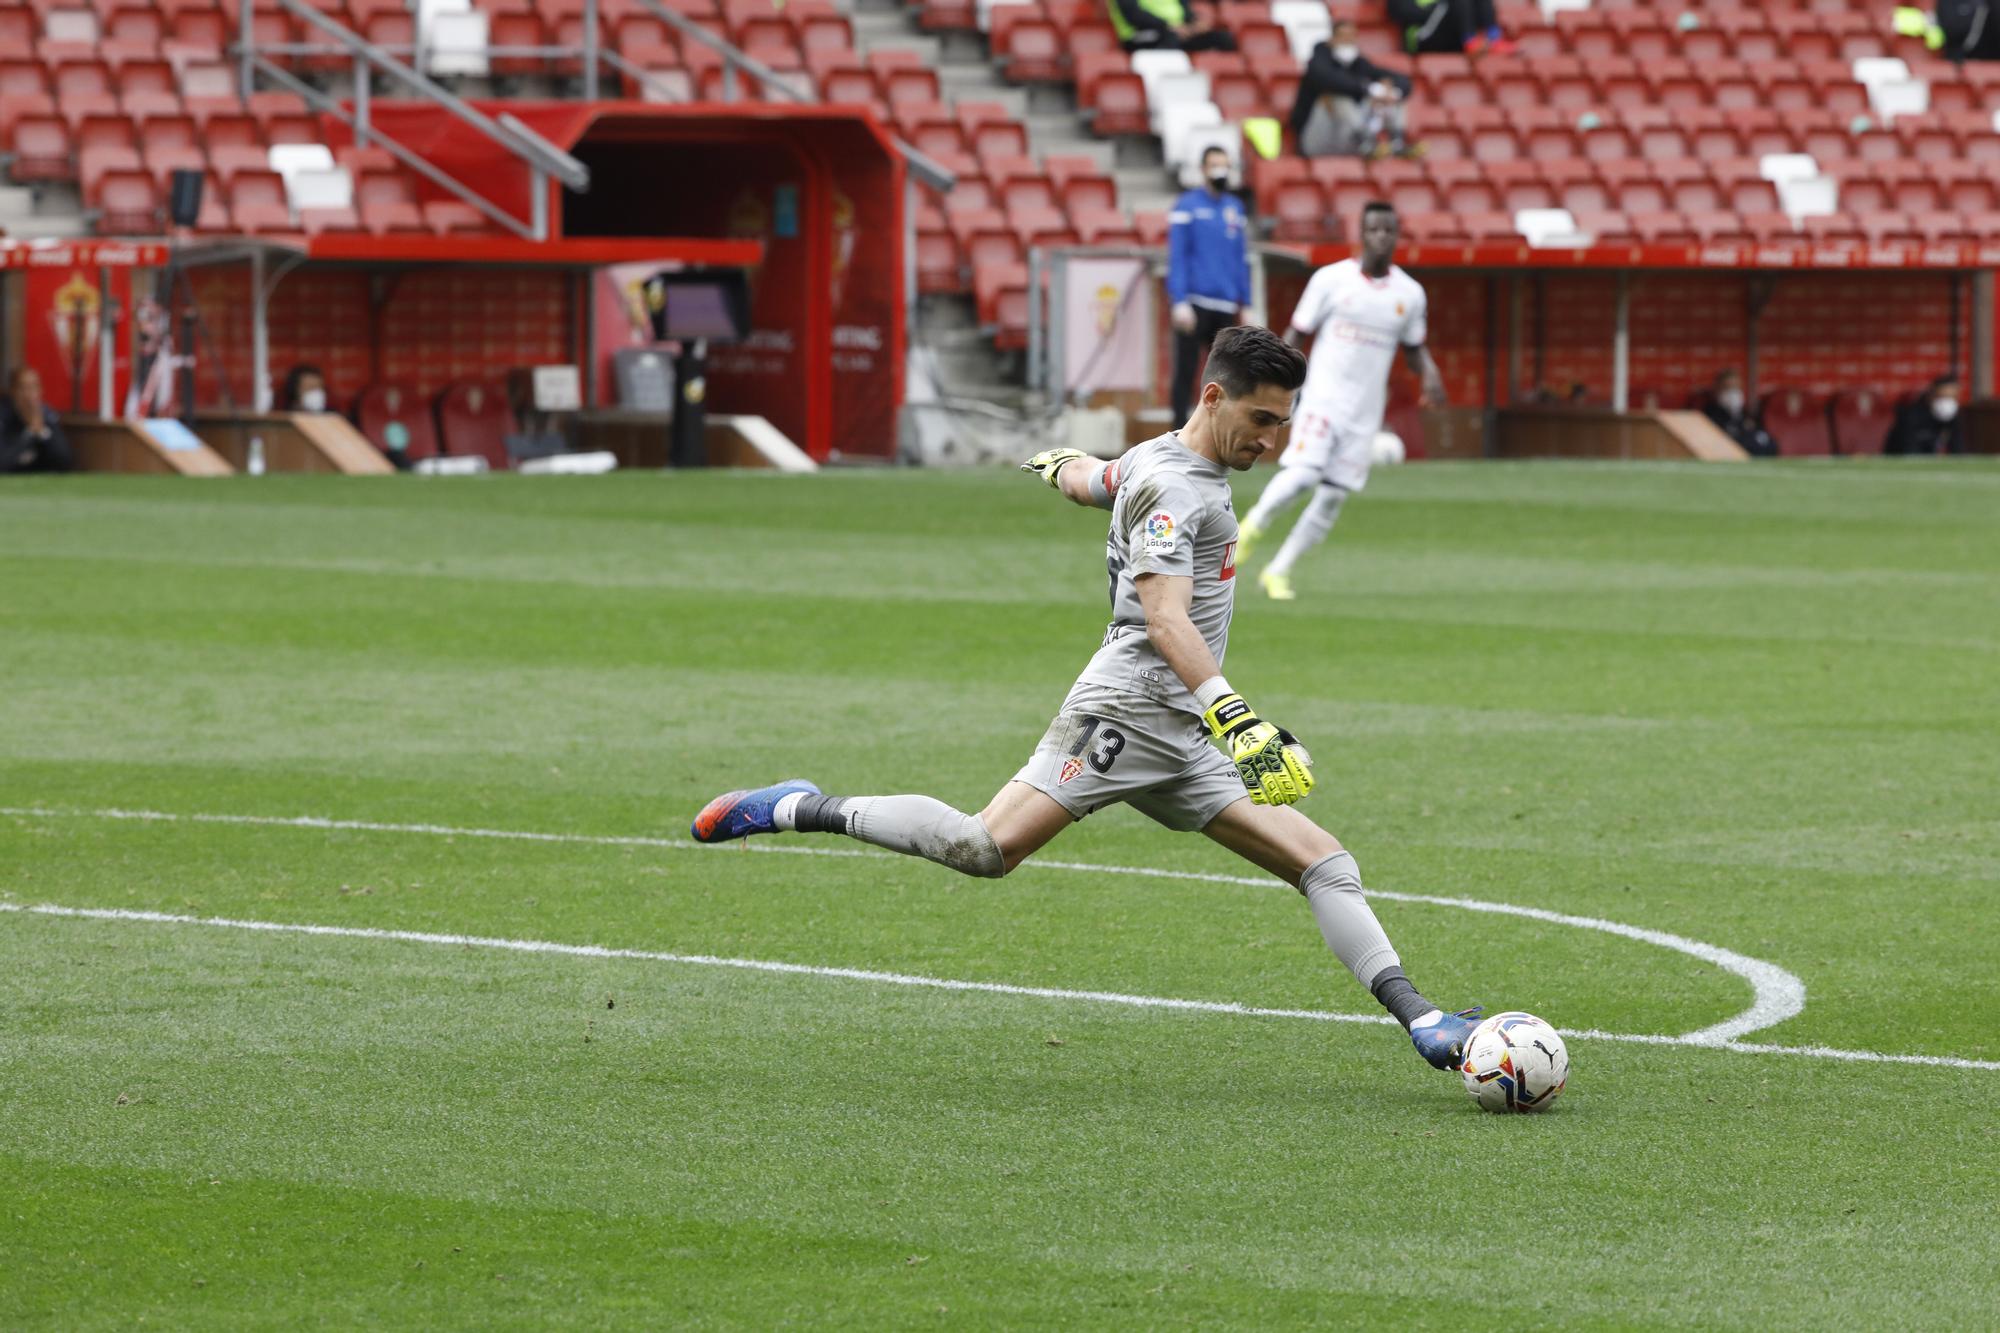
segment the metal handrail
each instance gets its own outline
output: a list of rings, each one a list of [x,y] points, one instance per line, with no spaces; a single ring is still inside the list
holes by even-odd
[[[534,168],[547,173],[575,191],[587,190],[590,172],[584,164],[511,116],[499,121],[485,115],[431,79],[300,0],[279,0],[280,6],[319,29],[354,56],[408,84]],[[257,60],[251,13],[252,0],[243,0],[242,36],[249,59]],[[268,68],[269,61],[262,61],[258,68]]]
[[[251,54],[252,67],[302,97],[308,105],[332,115],[359,131],[365,131],[368,142],[382,147],[403,164],[477,209],[493,220],[525,239],[538,239],[533,224],[523,222],[405,146],[376,129],[365,125],[330,95],[305,83],[260,55]]]

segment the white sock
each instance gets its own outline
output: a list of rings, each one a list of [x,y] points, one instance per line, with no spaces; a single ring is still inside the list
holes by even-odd
[[[1301,515],[1268,567],[1268,573],[1287,574],[1295,562],[1331,532],[1348,492],[1344,488],[1329,482],[1322,482],[1312,500]]]
[[[1277,475],[1268,484],[1244,521],[1245,526],[1260,529],[1267,527],[1278,513],[1314,487],[1318,481],[1318,475],[1313,469],[1302,467],[1280,467]]]
[[[794,792],[781,797],[773,808],[773,824],[778,831],[796,831],[795,818],[796,810],[805,792]]]
[[[1433,1009],[1411,1022],[1412,1031],[1417,1028],[1430,1026],[1440,1021],[1443,1016],[1441,1009]]]

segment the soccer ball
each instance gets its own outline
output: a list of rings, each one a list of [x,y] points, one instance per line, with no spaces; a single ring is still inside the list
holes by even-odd
[[[1406,447],[1402,438],[1389,430],[1381,430],[1372,440],[1370,450],[1372,464],[1380,466],[1402,464],[1406,459]]]
[[[1570,1070],[1565,1042],[1551,1025],[1533,1014],[1511,1010],[1491,1016],[1477,1026],[1466,1044],[1460,1071],[1469,1094],[1485,1110],[1497,1112],[1545,1110],[1563,1090]]]

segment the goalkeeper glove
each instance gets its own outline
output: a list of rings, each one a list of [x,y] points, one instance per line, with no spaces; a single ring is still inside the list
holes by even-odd
[[[1254,803],[1268,805],[1290,805],[1305,797],[1315,786],[1309,753],[1291,733],[1261,720],[1238,694],[1224,694],[1205,711],[1204,718],[1214,738],[1225,743],[1238,772]]]
[[[1059,448],[1041,452],[1032,457],[1020,466],[1020,470],[1031,473],[1041,478],[1052,488],[1059,488],[1058,475],[1062,467],[1068,463],[1090,457],[1081,451],[1069,448]]]

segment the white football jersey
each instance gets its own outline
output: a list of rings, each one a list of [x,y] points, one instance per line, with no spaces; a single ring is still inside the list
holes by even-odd
[[[1291,319],[1295,331],[1315,336],[1300,402],[1329,417],[1337,431],[1372,436],[1381,429],[1387,402],[1387,379],[1400,347],[1426,342],[1427,299],[1422,286],[1393,263],[1385,278],[1367,278],[1357,260],[1349,259],[1322,268],[1312,276]]]

